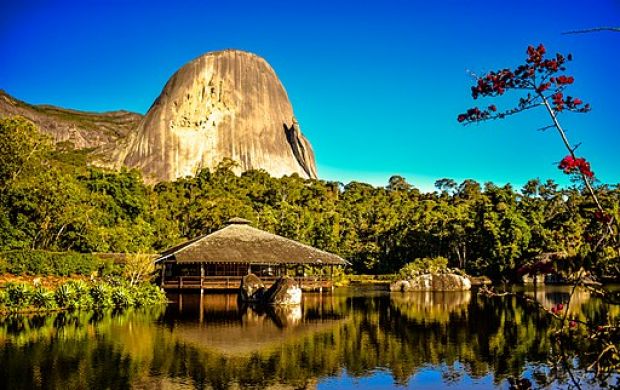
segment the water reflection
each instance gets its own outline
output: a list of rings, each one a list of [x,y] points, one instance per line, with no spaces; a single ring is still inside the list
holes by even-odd
[[[391,307],[397,309],[401,314],[414,321],[444,323],[455,317],[466,316],[472,295],[471,291],[465,291],[463,292],[404,292],[393,293],[390,295]]]
[[[488,300],[470,292],[390,294],[386,292],[363,290],[337,290],[333,295],[305,294],[301,307],[255,307],[238,305],[235,295],[175,295],[168,307],[105,313],[61,313],[51,316],[17,316],[0,318],[0,388],[204,388],[291,388],[354,387],[360,381],[369,381],[382,388],[397,384],[415,386],[422,380],[434,387],[452,385],[487,388],[502,384],[506,376],[546,369],[546,363],[551,347],[548,336],[552,329],[547,316],[527,311],[517,299]],[[609,307],[586,295],[579,295],[572,310],[581,310],[582,315],[617,315],[617,307]],[[551,289],[543,293],[536,291],[533,295],[546,305],[563,301],[565,291]]]

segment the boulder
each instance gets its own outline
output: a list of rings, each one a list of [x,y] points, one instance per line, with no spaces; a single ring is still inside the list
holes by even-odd
[[[400,291],[404,292],[411,291],[466,291],[471,289],[471,281],[466,277],[452,273],[441,273],[439,274],[425,274],[414,276],[408,279],[398,280],[390,285],[390,291]]]
[[[248,274],[242,278],[240,287],[239,292],[239,298],[244,302],[261,302],[265,291],[266,290],[264,285],[260,278],[254,274]]]
[[[263,283],[259,277],[253,274],[248,274],[242,278],[239,293],[239,299],[243,302],[252,303],[256,303],[260,305],[292,305],[301,303],[301,295],[302,291],[298,284],[294,279],[285,276],[277,279],[272,286],[266,289]]]
[[[302,291],[298,284],[294,279],[284,276],[286,277],[281,277],[268,289],[267,289],[263,295],[263,303],[267,304],[282,305],[291,305],[300,304]]]

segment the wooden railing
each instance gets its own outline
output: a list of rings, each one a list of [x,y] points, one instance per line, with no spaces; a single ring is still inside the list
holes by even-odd
[[[162,287],[166,289],[236,289],[240,286],[242,276],[178,276],[176,277],[165,277]],[[295,277],[294,279],[298,282],[302,289],[310,289],[331,288],[333,284],[331,279],[325,276],[321,277],[317,276],[312,276],[308,277]],[[268,287],[274,283],[277,277],[267,277],[261,277],[261,281]]]

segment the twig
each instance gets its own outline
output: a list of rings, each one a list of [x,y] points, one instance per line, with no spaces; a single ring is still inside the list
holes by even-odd
[[[575,30],[561,33],[563,34],[561,35],[576,34],[589,33],[594,32],[607,31],[616,32],[620,32],[620,27],[597,27],[595,28],[591,28],[587,29]]]

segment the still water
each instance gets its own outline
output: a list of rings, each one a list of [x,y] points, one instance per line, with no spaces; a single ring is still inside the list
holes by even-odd
[[[73,389],[125,388],[144,389],[224,389],[253,388],[260,389],[433,388],[508,388],[508,376],[525,376],[534,380],[542,373],[549,373],[548,354],[554,349],[549,337],[554,328],[550,319],[536,311],[528,310],[515,298],[484,298],[472,292],[454,293],[391,293],[375,288],[345,288],[329,294],[304,293],[302,306],[259,309],[240,307],[234,294],[170,295],[171,303],[166,307],[99,313],[61,313],[50,316],[24,316],[0,317],[0,389],[42,388]],[[578,291],[570,308],[576,316],[619,316],[620,308],[603,304],[584,291]],[[527,292],[548,307],[568,299],[568,289],[556,288]],[[552,387],[567,387],[561,380]]]

